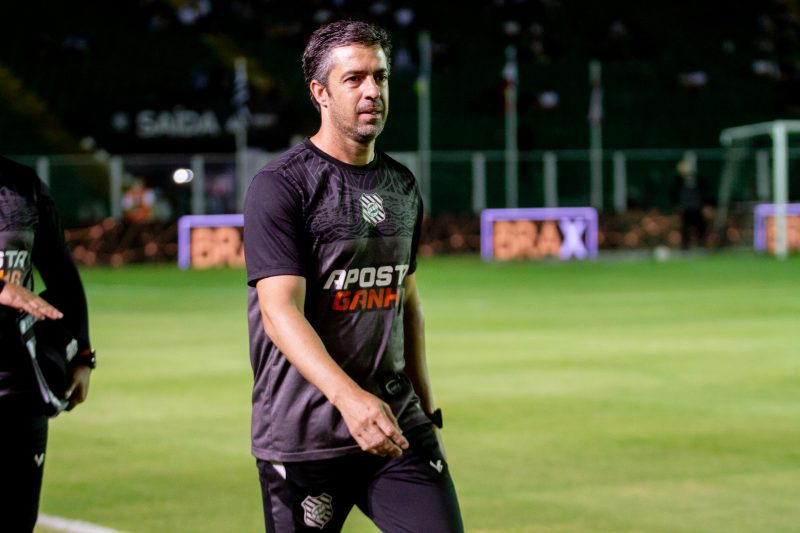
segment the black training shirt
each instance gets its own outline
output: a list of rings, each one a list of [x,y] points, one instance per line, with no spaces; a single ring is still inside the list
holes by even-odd
[[[252,449],[255,456],[267,460],[290,461],[323,459],[360,451],[338,411],[317,388],[304,379],[270,340],[264,331],[255,285],[261,278],[279,275],[300,275],[306,279],[305,315],[336,362],[362,387],[382,397],[391,407],[403,430],[427,422],[414,392],[401,375],[404,368],[402,307],[404,277],[416,270],[416,252],[421,224],[422,204],[416,180],[408,169],[378,150],[372,163],[364,166],[351,166],[328,156],[307,139],[269,163],[253,177],[245,202],[244,242],[249,289],[249,324],[251,360],[254,372],[252,427]]]

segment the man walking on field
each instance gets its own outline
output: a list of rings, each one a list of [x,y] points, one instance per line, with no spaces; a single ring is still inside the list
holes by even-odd
[[[463,532],[456,493],[440,443],[441,413],[435,409],[425,358],[422,309],[416,285],[416,257],[423,207],[415,178],[409,170],[374,147],[388,115],[390,41],[384,29],[363,22],[345,21],[322,26],[312,35],[303,55],[303,68],[312,102],[320,113],[320,130],[268,164],[255,175],[245,200],[245,249],[248,275],[250,348],[254,374],[252,429],[252,447],[259,469],[267,531],[277,532],[302,531],[340,531],[351,508],[356,505],[384,531]]]

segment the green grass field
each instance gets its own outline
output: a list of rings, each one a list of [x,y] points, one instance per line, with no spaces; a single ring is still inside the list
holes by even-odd
[[[446,416],[444,436],[468,532],[780,532],[800,529],[800,257],[781,262],[769,257],[741,254],[676,259],[668,262],[605,260],[584,263],[486,264],[475,258],[436,258],[421,261],[417,276],[426,309],[429,361],[436,397]],[[44,513],[88,521],[132,533],[254,532],[263,530],[257,475],[249,450],[249,396],[251,381],[246,336],[244,274],[242,270],[182,271],[167,266],[83,270],[91,307],[92,335],[100,358],[88,403],[53,422],[41,509]],[[355,510],[345,530],[354,533],[377,531]]]

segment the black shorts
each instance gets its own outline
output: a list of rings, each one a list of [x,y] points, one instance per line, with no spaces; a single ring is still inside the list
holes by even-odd
[[[447,464],[440,449],[432,426],[425,425],[409,430],[405,435],[411,446],[398,458],[379,457],[365,452],[327,460],[285,463],[258,460],[267,533],[314,531],[339,532],[354,504],[384,532],[437,533],[461,533],[463,528],[457,496]]]
[[[48,420],[44,415],[30,417],[14,415],[10,416],[0,411],[0,530],[20,533],[33,531],[37,519],[42,481],[47,440]]]

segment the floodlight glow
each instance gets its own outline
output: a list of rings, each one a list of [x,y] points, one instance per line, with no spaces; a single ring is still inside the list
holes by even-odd
[[[193,174],[192,170],[184,168],[180,168],[175,170],[173,174],[173,181],[177,184],[185,184],[191,182],[193,178]]]

